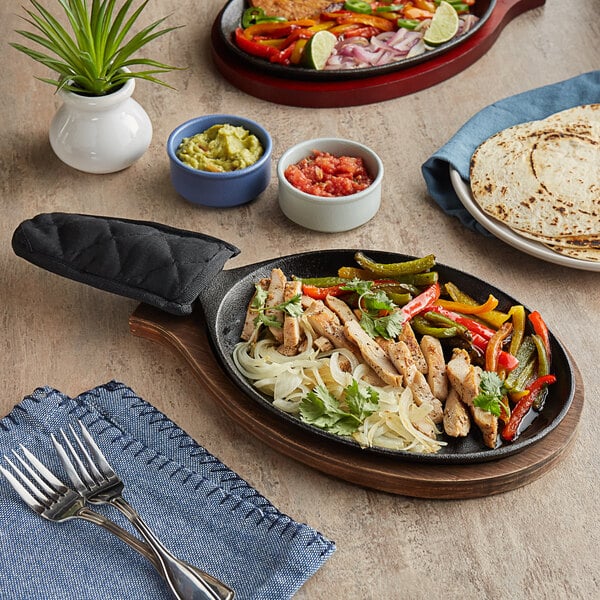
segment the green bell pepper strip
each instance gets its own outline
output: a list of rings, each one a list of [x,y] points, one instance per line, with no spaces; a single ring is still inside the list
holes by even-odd
[[[452,327],[456,329],[458,334],[465,334],[469,331],[466,327],[439,313],[433,311],[429,311],[421,315],[427,320],[434,325],[442,326],[447,328]]]
[[[252,25],[267,22],[281,22],[286,21],[286,17],[272,16],[266,15],[264,9],[257,7],[250,7],[242,13],[241,22],[242,29],[245,29]]]
[[[415,19],[398,19],[397,24],[398,27],[410,30],[415,30],[416,28],[420,23],[420,21]]]
[[[344,278],[331,276],[331,277],[300,278],[298,278],[302,283],[310,286],[323,287],[329,287],[342,284],[347,283],[352,280]]]
[[[429,320],[424,316],[417,315],[412,319],[411,324],[415,332],[421,335],[429,335],[433,337],[445,339],[455,337],[458,335],[459,331],[457,326],[443,327],[439,327],[433,326]]]
[[[372,12],[371,5],[367,2],[363,0],[346,0],[344,4],[344,9],[354,12],[364,14],[368,14]]]
[[[433,254],[413,260],[397,263],[377,263],[369,258],[361,252],[355,253],[355,260],[361,267],[378,275],[384,277],[396,277],[401,275],[421,273],[429,270],[435,266],[435,257]]]
[[[506,387],[512,392],[519,392],[523,390],[528,380],[533,376],[536,354],[536,346],[531,336],[526,336],[523,340],[515,356],[520,363],[507,377],[505,383]]]

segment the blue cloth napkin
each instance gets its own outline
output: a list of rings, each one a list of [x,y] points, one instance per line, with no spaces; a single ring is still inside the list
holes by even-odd
[[[236,600],[283,600],[291,597],[326,561],[335,549],[335,544],[307,525],[298,523],[280,512],[270,502],[167,418],[122,383],[108,382],[73,399],[50,387],[38,388],[0,421],[0,455],[6,455],[23,443],[64,481],[70,483],[52,446],[49,435],[79,418],[93,435],[102,451],[126,484],[124,495],[174,554],[229,584],[236,592]],[[0,559],[2,563],[0,598],[9,600],[116,600],[162,600],[170,597],[169,589],[148,561],[103,529],[79,519],[61,523],[47,522],[26,506],[4,477],[0,476]],[[129,523],[113,508],[99,505],[97,509],[134,533]]]
[[[499,101],[483,109],[462,126],[454,136],[422,165],[422,172],[429,194],[446,213],[459,219],[463,225],[484,234],[490,235],[467,211],[454,191],[449,175],[449,165],[459,172],[463,180],[469,181],[470,159],[476,148],[489,137],[502,130],[517,124],[545,118],[552,114],[575,106],[600,102],[600,70],[580,75],[567,80],[528,91]]]

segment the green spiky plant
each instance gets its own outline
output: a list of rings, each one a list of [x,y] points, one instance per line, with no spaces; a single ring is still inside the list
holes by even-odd
[[[111,93],[123,85],[129,78],[137,78],[171,87],[171,86],[154,76],[180,68],[146,58],[137,58],[132,55],[153,40],[178,28],[174,27],[158,29],[167,17],[157,20],[126,39],[147,4],[146,0],[129,15],[133,0],[126,0],[118,10],[116,0],[92,0],[90,4],[85,0],[57,0],[63,9],[72,30],[70,34],[53,15],[36,0],[30,0],[35,10],[24,9],[30,18],[23,17],[37,32],[17,30],[17,33],[51,52],[53,56],[17,43],[9,44],[58,74],[56,79],[40,77],[36,78],[60,89],[91,96],[101,96]],[[142,70],[131,70],[140,65]]]

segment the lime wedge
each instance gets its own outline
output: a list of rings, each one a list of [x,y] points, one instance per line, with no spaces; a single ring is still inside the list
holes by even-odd
[[[452,39],[457,33],[459,26],[459,18],[456,9],[446,1],[442,0],[435,13],[428,28],[425,33],[423,40],[428,46],[438,46]]]
[[[305,67],[318,70],[322,70],[331,54],[337,42],[337,38],[334,34],[327,30],[322,30],[315,33],[308,41],[304,49],[302,59],[302,63]]]

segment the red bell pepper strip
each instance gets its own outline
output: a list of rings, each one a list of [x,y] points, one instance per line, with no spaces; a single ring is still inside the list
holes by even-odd
[[[439,298],[441,291],[439,283],[437,282],[428,287],[420,294],[411,300],[401,308],[401,312],[404,318],[404,321],[408,321],[425,310],[433,309],[433,303]]]
[[[240,28],[235,29],[235,40],[238,47],[249,54],[263,58],[269,59],[279,53],[278,49],[272,46],[257,43],[249,39],[244,35],[244,31]]]
[[[544,344],[546,351],[548,362],[550,362],[551,358],[551,349],[550,344],[549,331],[547,326],[543,319],[538,311],[532,311],[528,317],[533,327],[536,334],[540,336]]]
[[[550,374],[538,378],[526,388],[529,393],[522,397],[518,402],[512,412],[509,421],[502,431],[501,434],[502,439],[508,442],[514,441],[518,436],[518,430],[525,416],[531,408],[537,396],[544,386],[555,383],[556,377]]]
[[[370,38],[379,34],[380,30],[372,26],[359,26],[351,28],[344,33],[344,38],[347,39],[355,37],[364,37],[370,39]]]
[[[446,309],[437,305],[435,305],[430,309],[445,316],[468,328],[471,332],[479,335],[488,340],[494,335],[495,331],[492,329],[475,320]]]
[[[451,312],[434,305],[429,309],[449,318],[454,321],[467,327],[471,335],[471,341],[472,345],[485,355],[488,344],[494,333],[494,331],[473,320]],[[504,350],[500,350],[497,357],[497,367],[507,371],[511,371],[517,367],[519,363],[517,358]]]
[[[329,295],[337,297],[349,293],[348,290],[341,289],[347,284],[341,283],[336,285],[325,287],[319,287],[314,285],[304,284],[302,286],[303,295],[304,294],[314,299],[323,300]]]

